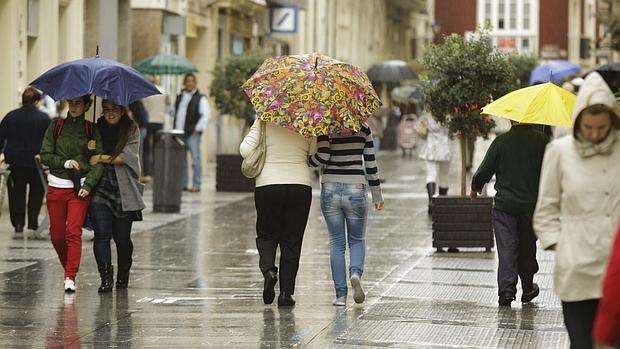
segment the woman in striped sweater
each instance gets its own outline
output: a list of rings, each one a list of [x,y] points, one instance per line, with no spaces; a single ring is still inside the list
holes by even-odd
[[[325,218],[330,238],[330,256],[332,275],[337,296],[333,302],[335,306],[346,306],[347,291],[345,253],[346,244],[345,237],[348,241],[350,252],[350,265],[349,270],[350,280],[354,293],[354,302],[361,303],[366,299],[361,283],[361,277],[363,272],[365,251],[364,235],[365,231],[368,205],[367,194],[368,187],[372,195],[372,201],[377,210],[382,210],[384,206],[380,185],[372,135],[368,126],[364,125],[359,133],[334,135],[330,137],[323,135],[318,137],[317,152],[309,157],[309,164],[314,167],[324,166],[322,179],[321,208]]]

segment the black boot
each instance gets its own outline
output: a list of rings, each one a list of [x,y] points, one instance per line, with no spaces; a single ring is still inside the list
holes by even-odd
[[[128,280],[131,266],[123,266],[119,265],[117,273],[116,289],[126,289],[128,286]]]
[[[448,192],[449,187],[442,188],[444,187],[439,187],[439,195],[442,196],[446,196]]]
[[[282,291],[281,292],[278,299],[278,306],[294,306],[296,302],[294,297],[292,294]]]
[[[105,264],[107,265],[98,266],[98,270],[100,274],[101,281],[101,285],[98,289],[98,293],[107,293],[112,291],[114,279],[113,281],[113,266],[110,264]]]
[[[274,288],[277,281],[277,271],[273,270],[268,270],[264,276],[264,280],[263,299],[265,304],[271,304],[275,297],[275,293]]]
[[[432,213],[432,197],[434,196],[436,188],[436,184],[433,182],[431,182],[426,184],[427,191],[428,197],[428,214],[431,215]]]

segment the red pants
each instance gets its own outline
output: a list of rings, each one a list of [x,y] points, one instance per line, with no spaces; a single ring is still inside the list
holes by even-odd
[[[47,204],[50,220],[50,234],[52,243],[56,251],[60,261],[65,271],[64,276],[74,280],[78,271],[81,257],[82,241],[82,227],[90,202],[90,197],[82,198],[78,197],[72,189],[68,189],[49,187],[47,195]]]

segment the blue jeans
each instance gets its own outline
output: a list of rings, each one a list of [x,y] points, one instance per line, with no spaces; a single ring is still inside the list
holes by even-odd
[[[92,219],[94,227],[94,238],[93,249],[97,265],[100,266],[111,264],[111,253],[110,240],[113,239],[115,243],[117,251],[117,260],[119,268],[129,268],[132,264],[133,244],[131,239],[132,219],[128,218],[119,219],[115,217],[110,208],[103,204],[95,203],[91,203],[89,209],[89,213]]]
[[[200,143],[202,132],[195,132],[185,139],[185,143],[186,151],[189,151],[192,159],[193,179],[193,187],[199,189],[201,185],[201,181],[202,169],[201,164]],[[187,158],[185,155],[185,161],[183,171],[183,187],[188,188],[189,179],[188,178],[188,167]]]
[[[348,240],[350,255],[350,264],[349,271],[350,275],[358,274],[361,278],[363,272],[365,253],[365,243],[364,239],[368,205],[367,190],[365,184],[327,183],[322,184],[321,199],[321,208],[328,228],[330,241],[330,257],[332,276],[337,297],[347,296],[346,267],[345,256],[346,240]]]

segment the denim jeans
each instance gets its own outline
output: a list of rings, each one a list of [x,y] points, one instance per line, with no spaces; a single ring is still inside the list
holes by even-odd
[[[133,222],[131,218],[126,218],[120,219],[115,217],[110,208],[103,204],[93,203],[90,204],[89,213],[93,221],[94,227],[94,240],[93,249],[97,265],[100,266],[111,264],[111,254],[110,239],[114,240],[117,250],[118,268],[128,268],[132,265],[133,244],[130,235]]]
[[[185,146],[187,151],[189,151],[192,159],[193,180],[192,183],[194,188],[200,188],[201,184],[201,180],[202,170],[201,164],[200,141],[202,136],[202,132],[196,132],[191,135],[185,139]],[[188,188],[189,181],[188,174],[188,168],[187,157],[185,157],[185,162],[183,170],[183,187]]]
[[[365,245],[364,238],[368,207],[367,190],[365,184],[330,183],[322,183],[321,200],[321,208],[326,221],[330,240],[330,258],[332,275],[337,298],[347,295],[346,269],[345,256],[346,240],[348,240],[350,258],[349,275],[357,274],[361,277],[363,272],[365,252]]]

